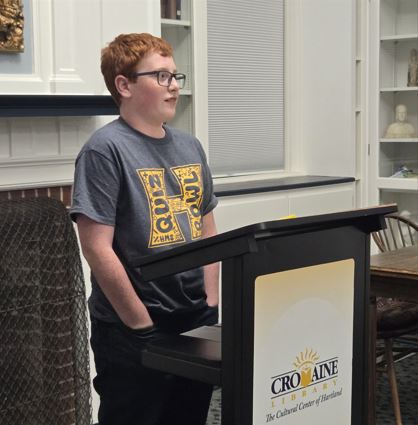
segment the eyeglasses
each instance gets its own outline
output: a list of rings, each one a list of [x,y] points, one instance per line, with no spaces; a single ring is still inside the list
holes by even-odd
[[[157,81],[160,86],[169,87],[171,84],[173,78],[175,79],[180,89],[184,88],[186,79],[186,75],[181,73],[172,73],[168,71],[151,71],[147,72],[140,72],[134,73],[130,76],[133,78],[141,76],[150,75],[157,75]]]

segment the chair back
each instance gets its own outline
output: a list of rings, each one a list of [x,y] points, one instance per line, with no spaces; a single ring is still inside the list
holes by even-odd
[[[0,425],[36,425],[41,424],[68,425],[72,424],[91,425],[91,402],[88,332],[88,322],[85,298],[85,288],[79,248],[73,224],[65,207],[61,202],[50,198],[21,199],[17,200],[0,200],[0,404]]]
[[[397,250],[397,249],[417,244],[418,240],[418,224],[407,218],[398,214],[390,214],[385,216],[387,228],[373,233],[372,234],[373,239],[381,252]]]

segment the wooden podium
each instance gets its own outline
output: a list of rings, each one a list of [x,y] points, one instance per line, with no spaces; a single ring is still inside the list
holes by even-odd
[[[370,233],[385,227],[383,216],[396,211],[396,204],[337,213],[255,224],[191,243],[160,254],[133,260],[132,264],[140,267],[144,280],[151,280],[222,260],[222,327],[203,327],[190,333],[154,341],[143,354],[143,361],[146,366],[198,380],[222,385],[222,425],[301,424],[366,424],[368,410],[369,284]]]

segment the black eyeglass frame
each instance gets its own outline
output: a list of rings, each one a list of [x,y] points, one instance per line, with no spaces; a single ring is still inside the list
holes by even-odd
[[[157,77],[157,82],[160,86],[164,87],[168,87],[170,86],[173,79],[174,78],[178,84],[180,88],[184,88],[186,80],[186,75],[182,73],[172,73],[168,71],[160,70],[158,71],[138,72],[131,74],[131,78],[134,78],[142,76],[151,75],[156,75]],[[170,74],[170,76],[167,81],[167,84],[162,84],[160,81],[160,75],[161,73],[165,73]]]

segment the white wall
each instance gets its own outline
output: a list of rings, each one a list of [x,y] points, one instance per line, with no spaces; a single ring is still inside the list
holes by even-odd
[[[286,4],[287,9],[286,52],[286,111],[287,136],[291,149],[288,159],[292,169],[310,174],[319,174],[337,176],[356,176],[355,115],[355,4],[355,0],[289,0]]]
[[[355,207],[355,187],[354,183],[347,183],[313,188],[308,188],[280,191],[275,191],[266,193],[221,197],[219,199],[219,203],[214,212],[217,224],[218,232],[223,232],[247,225],[265,221],[275,220],[290,215],[303,216],[323,214],[351,209]]]
[[[110,117],[40,117],[38,118],[0,118],[0,190],[28,187],[39,187],[70,183],[72,182],[74,171],[74,159],[83,145],[94,130],[108,121]]]

